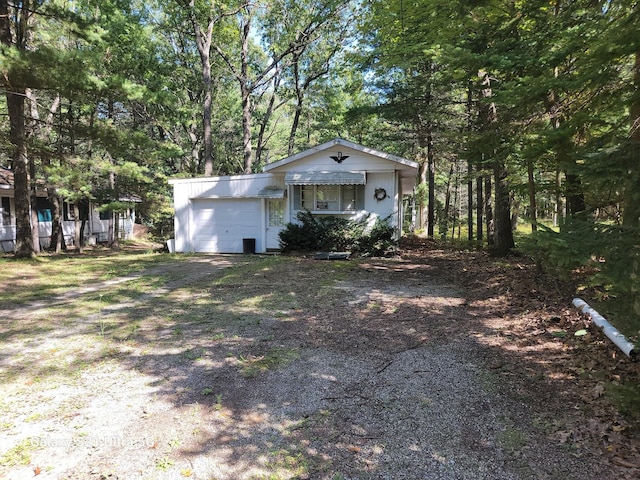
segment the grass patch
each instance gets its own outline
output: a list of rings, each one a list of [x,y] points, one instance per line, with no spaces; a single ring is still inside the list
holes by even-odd
[[[512,454],[517,452],[527,445],[528,440],[526,434],[516,427],[508,420],[507,423],[502,431],[497,434],[497,440],[499,444],[503,449]]]
[[[0,458],[0,466],[25,466],[30,464],[31,460],[31,454],[36,448],[34,443],[30,437],[23,440],[3,454]]]
[[[605,390],[607,394],[621,413],[630,417],[636,422],[640,420],[640,386],[636,383],[627,382],[625,383],[609,383],[605,384]]]
[[[295,478],[306,478],[309,474],[309,464],[308,460],[302,451],[296,450],[281,449],[273,453],[274,461],[269,462],[267,466],[276,470],[284,470],[288,473],[295,476]],[[272,478],[271,476],[266,478]]]
[[[0,286],[5,294],[0,302],[0,308],[6,308],[49,298],[53,296],[65,293],[74,288],[80,288],[152,267],[160,263],[173,262],[179,264],[181,260],[166,254],[123,251],[101,256],[72,254],[52,255],[43,254],[33,259],[16,259],[12,257],[0,257]]]
[[[255,377],[268,371],[287,365],[300,356],[296,349],[289,349],[282,347],[276,347],[265,354],[260,356],[250,356],[246,357],[242,356],[238,359],[241,366],[240,372],[244,377],[249,378]]]

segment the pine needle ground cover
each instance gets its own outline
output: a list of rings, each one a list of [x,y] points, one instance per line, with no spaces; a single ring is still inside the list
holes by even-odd
[[[330,262],[297,256],[224,255],[184,256],[138,252],[28,261],[2,260],[1,286],[9,293],[0,305],[0,379],[3,394],[0,404],[0,475],[4,478],[199,478],[233,479],[344,478],[633,478],[639,473],[637,415],[633,392],[639,369],[622,357],[569,306],[564,284],[537,277],[535,267],[516,257],[497,262],[478,252],[449,251],[427,242],[415,242],[393,258]],[[586,329],[589,334],[576,337],[573,332]]]

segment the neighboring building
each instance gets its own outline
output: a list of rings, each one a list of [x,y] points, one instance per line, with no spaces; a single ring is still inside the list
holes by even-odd
[[[12,170],[0,167],[0,252],[11,252],[15,250],[16,227],[15,221],[14,179]],[[89,208],[80,209],[80,213],[86,222],[84,232],[86,244],[93,244],[108,241],[109,219],[109,212],[100,212],[91,204]],[[43,250],[48,248],[52,229],[52,208],[45,189],[37,189],[37,204],[31,207],[37,212],[40,246]],[[75,220],[73,216],[73,204],[64,201],[62,216],[65,242],[68,247],[74,244]],[[126,212],[119,214],[119,233],[120,239],[132,239],[135,216],[134,209],[130,209]]]
[[[418,163],[378,151],[341,139],[334,140],[267,165],[263,169],[264,173],[232,176],[205,177],[169,180],[174,190],[175,224],[175,252],[241,253],[252,251],[260,253],[279,249],[279,233],[287,223],[296,221],[297,213],[306,209],[317,215],[327,215],[351,218],[361,217],[369,213],[378,218],[388,218],[391,225],[397,228],[400,236],[403,216],[403,196],[413,194],[418,170]]]

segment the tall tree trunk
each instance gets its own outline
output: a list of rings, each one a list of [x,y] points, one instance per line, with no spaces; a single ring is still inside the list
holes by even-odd
[[[440,234],[442,239],[446,239],[448,233],[449,225],[450,211],[451,189],[451,182],[453,177],[454,171],[454,163],[451,164],[446,186],[445,201],[444,209],[441,221],[441,229]]]
[[[495,210],[494,233],[494,240],[493,253],[498,256],[503,256],[509,253],[515,246],[513,236],[510,209],[510,196],[507,181],[507,168],[501,160],[494,160],[494,167]]]
[[[31,233],[33,241],[34,253],[37,254],[41,251],[39,227],[39,222],[37,210],[37,180],[33,155],[28,156],[30,185],[29,188],[30,192],[31,208]]]
[[[338,50],[337,48],[332,49],[327,56],[323,67],[315,71],[311,71],[307,72],[307,77],[303,80],[300,71],[301,58],[308,45],[304,45],[292,51],[292,60],[296,98],[296,104],[294,116],[289,136],[288,151],[288,155],[293,155],[295,152],[295,141],[301,117],[303,110],[303,106],[306,94],[311,84],[329,72],[329,61],[335,54]],[[302,36],[299,32],[295,42],[300,42]]]
[[[520,213],[521,204],[520,200],[516,198],[512,195],[510,195],[511,215],[511,227],[512,231],[516,231],[517,229]]]
[[[481,132],[489,136],[493,136],[497,117],[495,104],[491,99],[492,95],[491,78],[488,72],[484,71],[479,71],[477,76],[481,79],[482,91],[481,89],[482,100],[480,104],[479,113],[481,125]],[[486,174],[484,193],[485,217],[487,228],[487,243],[490,248],[495,244],[495,227],[494,214],[492,206],[492,193],[491,176]],[[495,172],[495,160],[491,160],[495,155],[495,148],[492,140],[483,147],[482,156],[482,163],[483,167],[492,164]]]
[[[36,96],[31,89],[27,89],[27,98],[29,103],[30,117],[29,136],[38,137],[42,143],[46,142],[53,143],[51,135],[54,116],[60,105],[61,99],[58,93],[54,99],[44,120],[40,119]],[[63,218],[63,200],[58,194],[55,187],[47,182],[46,186],[48,199],[52,206],[51,234],[49,238],[49,251],[59,254],[64,247]],[[39,155],[42,165],[45,169],[51,165],[51,160],[50,155],[47,149],[41,149]],[[32,226],[32,230],[38,231],[38,223],[37,212],[32,207],[32,225],[35,225],[35,230]],[[30,162],[31,178],[35,180],[36,176],[33,159]],[[37,205],[37,195],[32,183],[32,205]],[[39,238],[34,236],[35,247],[39,246]]]
[[[494,231],[494,224],[492,194],[492,181],[490,175],[486,175],[484,178],[484,199],[485,217],[487,236],[487,243],[490,248],[495,244]]]
[[[74,216],[74,245],[78,253],[82,253],[83,251],[84,236],[83,219],[80,219],[80,210],[78,202],[74,202],[73,206]]]
[[[49,243],[49,251],[56,253],[60,253],[62,251],[63,239],[62,207],[62,201],[59,195],[57,195],[53,189],[50,189],[48,193],[49,202],[52,204],[52,228]]]
[[[39,227],[39,221],[36,208],[37,204],[37,178],[34,155],[32,154],[28,156],[29,164],[29,176],[31,180],[30,184],[31,206],[31,227],[35,254],[40,253],[41,249]],[[36,99],[34,93],[30,88],[25,88],[26,100],[26,106],[29,113],[26,123],[26,132],[27,144],[31,138],[37,137],[39,128],[39,116]]]
[[[295,109],[289,136],[288,147],[288,155],[290,156],[295,153],[295,138],[299,123],[302,112],[302,99],[298,98]]]
[[[206,58],[203,62],[207,64],[203,66],[203,77],[205,85],[205,97],[203,105],[203,126],[204,148],[204,176],[211,176],[213,173],[213,158],[212,154],[213,150],[212,143],[212,102],[211,69],[208,54]]]
[[[301,92],[299,66],[299,56],[295,52],[293,55],[293,67],[296,96],[296,104],[288,141],[288,155],[290,156],[294,154],[295,150],[295,139],[303,106],[303,92]]]
[[[249,42],[251,30],[251,18],[248,14],[244,19],[242,27],[241,66],[240,78],[239,79],[241,92],[242,114],[243,148],[243,156],[244,174],[252,174],[252,154],[251,131],[252,114],[251,101],[251,97],[252,89],[249,85]]]
[[[19,258],[35,256],[35,251],[31,227],[31,209],[29,171],[26,137],[25,108],[26,88],[12,85],[12,71],[0,70],[0,84],[5,90],[10,127],[9,139],[13,147],[12,160],[12,168],[14,175],[14,197],[16,221],[16,235],[15,256]],[[27,25],[28,11],[30,2],[22,2],[21,7],[13,7],[22,9],[19,22],[24,29],[20,28],[14,44],[9,13],[9,2],[5,0],[0,0],[0,42],[9,49],[16,47],[20,49],[25,48],[26,35],[28,30]]]
[[[197,129],[195,123],[191,123],[188,127],[185,127],[191,143],[191,160],[190,164],[188,168],[192,176],[197,176],[199,172],[200,162],[201,162],[200,153],[200,140],[198,137]]]
[[[460,205],[459,201],[460,195],[460,171],[459,166],[457,162],[454,163],[455,168],[454,195],[453,215],[452,224],[453,222],[452,231],[452,240],[454,237],[457,226],[458,233],[457,236],[458,241],[460,238],[460,229],[461,225],[460,218]]]
[[[492,253],[499,256],[506,255],[514,246],[513,234],[511,226],[510,197],[507,181],[508,172],[504,161],[496,154],[495,145],[489,145],[486,158],[490,158],[493,170],[495,197],[493,225],[493,245],[491,249]],[[491,99],[492,93],[491,76],[486,72],[481,72],[483,89],[482,93],[486,103],[483,109],[483,128],[489,134],[495,134],[497,119],[497,113],[495,105]]]
[[[426,136],[423,129],[420,125],[417,126],[418,144],[418,157],[419,171],[418,173],[420,185],[425,186],[426,184],[428,191],[429,177],[430,179],[428,157],[426,145],[427,143]],[[423,230],[428,227],[429,195],[427,191],[426,206],[425,203],[425,199],[423,194],[424,190],[422,188],[419,209],[419,223],[418,228]]]
[[[554,226],[559,227],[563,226],[564,220],[564,213],[562,191],[562,181],[561,172],[558,165],[555,174],[555,219]]]
[[[253,166],[252,154],[251,129],[251,117],[252,119],[250,91],[244,84],[241,88],[242,98],[242,109],[243,153],[243,172],[246,174],[251,174]]]
[[[211,61],[210,59],[214,19],[209,19],[206,31],[203,31],[197,21],[195,13],[195,0],[191,0],[188,5],[189,9],[189,14],[192,25],[201,62],[201,73],[204,93],[202,122],[203,128],[204,158],[204,176],[211,176],[213,173],[212,120],[212,108],[213,88],[211,72]]]
[[[428,238],[433,238],[434,234],[435,210],[435,164],[433,146],[433,136],[431,123],[427,122],[424,126],[419,118],[418,120],[417,131],[420,154],[420,175],[421,183],[427,185],[427,206],[426,217],[424,213],[424,205],[421,206],[422,213],[421,218],[422,227],[426,224]]]
[[[119,245],[119,223],[118,214],[115,210],[111,210],[109,215],[108,236],[108,247],[113,248],[117,248]],[[116,187],[116,175],[112,170],[109,174],[109,182],[112,193],[113,191],[114,198],[116,202],[119,200]]]
[[[535,182],[533,161],[530,159],[527,160],[528,183],[528,187],[529,205],[530,208],[529,215],[532,233],[537,231],[537,214],[536,191],[536,186]]]
[[[468,177],[467,182],[467,217],[468,237],[468,241],[472,243],[474,236],[473,228],[474,226],[473,215],[474,211],[473,206],[473,166],[470,160],[467,163],[467,173]]]
[[[281,79],[280,75],[276,74],[273,80],[273,88],[269,99],[268,106],[260,126],[256,143],[256,162],[261,163],[263,154],[268,139],[265,139],[268,126],[271,118],[274,112],[280,105],[276,107],[275,103]],[[265,162],[270,161],[266,157]]]
[[[434,235],[435,213],[435,166],[434,147],[432,126],[431,122],[428,122],[427,127],[427,151],[428,173],[428,195],[429,199],[428,204],[428,237],[433,239]]]
[[[16,220],[16,241],[15,256],[19,258],[31,257],[35,255],[35,250],[31,226],[31,200],[30,196],[27,148],[25,134],[25,118],[24,114],[25,98],[25,89],[14,92],[6,91],[7,106],[10,122],[10,138],[14,150],[12,159],[14,178],[14,196]],[[0,7],[0,16],[2,16],[2,11]]]
[[[474,237],[473,230],[474,223],[473,218],[473,161],[472,163],[471,155],[467,160],[467,174],[468,176],[467,185],[468,205],[467,203],[468,233],[468,241],[472,242]],[[473,82],[468,81],[467,96],[466,106],[468,122],[466,129],[470,135],[473,130],[474,123],[473,118],[474,109],[473,106]]]
[[[483,178],[481,174],[477,174],[476,181],[476,238],[477,242],[481,244],[483,240],[483,220],[484,208],[483,185]]]

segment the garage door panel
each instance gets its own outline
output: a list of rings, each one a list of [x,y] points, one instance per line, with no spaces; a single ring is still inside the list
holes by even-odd
[[[232,253],[243,253],[243,238],[260,238],[261,214],[260,199],[210,199],[193,201],[193,250],[199,252]]]

